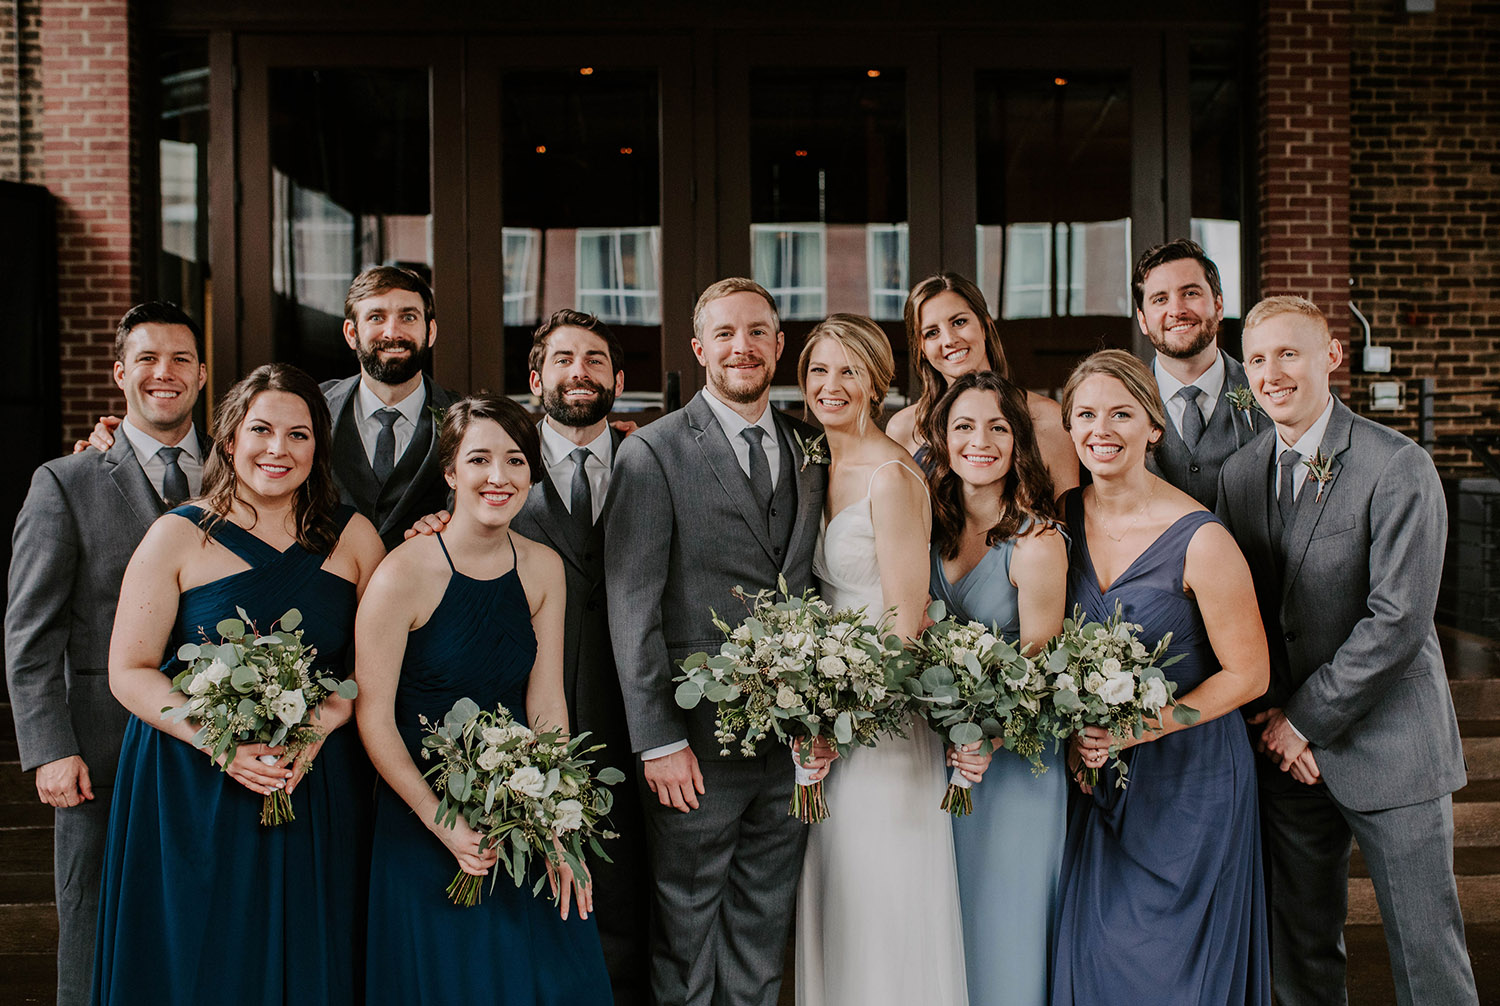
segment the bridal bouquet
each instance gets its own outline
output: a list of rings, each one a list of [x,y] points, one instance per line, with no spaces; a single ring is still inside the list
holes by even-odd
[[[440,800],[435,821],[450,828],[460,815],[481,837],[481,850],[494,847],[517,888],[524,884],[532,854],[542,855],[551,873],[564,861],[578,878],[585,877],[584,842],[599,859],[610,861],[599,840],[618,836],[602,826],[614,803],[609,787],[624,780],[624,773],[611,766],[594,773],[588,756],[604,745],[585,746],[586,733],[570,739],[560,730],[536,732],[515,720],[504,705],[487,712],[469,698],[459,699],[439,724],[423,718],[422,758],[438,761],[427,773]],[[446,892],[455,905],[472,906],[480,901],[482,878],[459,870]],[[548,879],[544,872],[531,889],[534,897]],[[560,886],[553,891],[554,902],[560,898]]]
[[[906,681],[906,689],[918,700],[917,711],[933,729],[955,747],[980,742],[986,754],[1001,745],[1029,760],[1035,775],[1047,771],[1040,757],[1044,746],[1041,716],[1049,688],[1041,668],[982,623],[948,618],[943,601],[934,601],[927,611],[934,623],[908,647],[917,669]],[[973,811],[971,783],[955,768],[941,806],[955,816],[965,816]]]
[[[322,701],[332,694],[348,700],[357,696],[357,682],[320,674],[311,667],[317,650],[303,643],[298,609],[289,610],[261,636],[242,608],[236,608],[239,618],[224,619],[215,626],[222,643],[183,644],[175,655],[189,665],[173,678],[171,690],[188,696],[184,705],[162,709],[163,718],[176,721],[187,719],[200,726],[193,742],[226,768],[241,743],[260,743],[287,748],[285,756],[292,760],[323,737],[313,724]],[[294,819],[290,797],[283,788],[264,797],[260,821],[265,826],[281,825]],[[263,754],[260,760],[274,765],[280,758]]]
[[[736,587],[734,593],[745,601],[750,615],[734,627],[713,613],[713,622],[727,637],[717,654],[696,653],[682,660],[676,702],[689,710],[705,699],[717,705],[716,735],[726,756],[737,743],[742,754],[749,755],[772,733],[785,742],[802,741],[803,759],[810,757],[811,739],[824,738],[844,755],[856,745],[873,746],[879,733],[904,734],[911,713],[902,683],[912,666],[897,637],[886,632],[886,623],[870,624],[863,609],[836,611],[809,590],[797,598],[789,595],[782,579],[778,592],[764,591],[751,595]],[[790,813],[807,823],[824,820],[829,815],[821,784],[799,763]]]
[[[1047,644],[1041,658],[1050,676],[1051,700],[1044,716],[1052,736],[1065,739],[1091,725],[1106,729],[1117,741],[1141,737],[1151,726],[1148,719],[1160,722],[1163,709],[1170,706],[1176,722],[1189,726],[1198,720],[1199,712],[1176,701],[1177,683],[1167,680],[1162,669],[1181,659],[1181,654],[1163,659],[1172,637],[1167,632],[1150,651],[1137,637],[1142,626],[1124,621],[1121,605],[1117,602],[1115,613],[1103,623],[1086,621],[1081,607],[1075,608],[1072,618],[1064,620],[1063,631]],[[1119,787],[1126,787],[1128,767],[1122,759],[1119,742],[1109,748]],[[1086,782],[1098,785],[1099,770],[1086,768]]]

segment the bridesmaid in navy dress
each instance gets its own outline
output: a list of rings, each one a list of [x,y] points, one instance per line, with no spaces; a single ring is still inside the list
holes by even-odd
[[[441,534],[418,536],[397,547],[377,573],[357,616],[359,731],[383,783],[378,787],[370,896],[367,1002],[398,1005],[463,1003],[587,1006],[612,1002],[611,988],[592,911],[592,885],[563,868],[552,882],[561,895],[559,908],[526,886],[517,888],[461,816],[450,829],[434,821],[438,799],[422,776],[420,716],[438,722],[459,698],[468,697],[486,709],[500,704],[532,728],[567,727],[562,671],[564,571],[556,553],[509,530],[541,465],[538,430],[522,408],[506,398],[484,395],[463,400],[450,407],[439,436],[439,454],[454,497],[453,517]],[[473,876],[501,870],[493,891],[486,880],[478,906],[457,908],[445,895],[456,865]]]
[[[1144,1003],[1190,1006],[1269,1006],[1271,999],[1255,772],[1243,719],[1230,713],[1264,692],[1269,676],[1266,642],[1247,565],[1225,528],[1195,501],[1147,471],[1143,462],[1166,422],[1155,381],[1140,361],[1124,351],[1106,349],[1078,365],[1064,390],[1064,417],[1093,484],[1066,495],[1065,512],[1073,537],[1068,596],[1101,622],[1121,603],[1126,620],[1143,625],[1142,640],[1149,648],[1171,631],[1170,653],[1184,657],[1165,671],[1178,685],[1178,699],[1202,714],[1197,725],[1185,729],[1170,716],[1136,742],[1127,741],[1128,789],[1119,790],[1112,770],[1074,808],[1064,858],[1054,970],[1053,1004]],[[1104,767],[1111,739],[1096,727],[1075,738],[1074,755],[1089,767]]]
[[[1025,393],[996,373],[982,372],[959,377],[936,402],[924,438],[930,449],[934,536],[931,552],[931,591],[955,618],[989,623],[998,635],[1031,653],[1062,629],[1068,565],[1067,540],[1057,528],[1051,481],[1036,444]],[[1051,940],[1066,818],[1067,793],[1065,769],[1056,748],[1044,752],[1045,774],[1034,776],[1029,760],[1001,748],[991,760],[965,748],[947,756],[974,783],[972,815],[953,818],[970,1006],[1046,1006]]]
[[[217,409],[213,448],[205,468],[202,499],[159,518],[142,541],[125,575],[110,648],[111,689],[133,716],[126,728],[110,821],[96,949],[94,1003],[356,1004],[361,1001],[363,889],[362,849],[370,773],[354,731],[345,729],[353,704],[332,697],[323,705],[319,725],[326,739],[292,764],[259,762],[260,755],[284,755],[283,749],[243,743],[224,773],[192,741],[195,725],[162,719],[161,710],[186,700],[169,689],[180,644],[218,638],[214,626],[241,608],[265,631],[291,607],[301,610],[305,642],[317,648],[316,666],[342,677],[358,596],[384,552],[371,523],[339,504],[329,466],[329,413],[315,382],[296,367],[269,364],[235,385]],[[264,795],[282,786],[291,794],[294,820],[272,828],[258,823]]]

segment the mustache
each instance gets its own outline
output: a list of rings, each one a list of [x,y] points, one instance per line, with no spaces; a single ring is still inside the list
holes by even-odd
[[[602,395],[606,390],[602,384],[585,377],[581,377],[560,384],[555,387],[555,391],[559,394],[563,394],[573,390],[588,390]]]

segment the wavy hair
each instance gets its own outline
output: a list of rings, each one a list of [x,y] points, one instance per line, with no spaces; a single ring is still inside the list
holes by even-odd
[[[1061,523],[1055,506],[1052,479],[1040,455],[1025,392],[993,370],[967,374],[953,382],[932,407],[922,432],[929,449],[929,483],[933,504],[933,540],[945,560],[957,557],[966,523],[962,480],[953,470],[947,442],[947,426],[956,400],[969,390],[995,394],[1004,418],[1010,428],[1013,442],[1010,467],[1003,480],[997,522],[986,532],[986,544],[990,547],[1016,535],[1029,518],[1036,526],[1051,526]]]
[[[927,301],[946,291],[954,292],[965,301],[983,329],[985,350],[990,370],[1008,379],[1010,373],[997,324],[990,314],[982,292],[971,280],[952,272],[940,272],[921,281],[912,288],[905,305],[903,315],[911,358],[915,362],[922,387],[920,396],[916,404],[915,431],[925,431],[928,416],[945,390],[945,379],[927,360],[922,347],[923,341],[920,322],[921,310]]]
[[[807,396],[807,375],[816,342],[826,339],[840,346],[844,351],[863,391],[871,395],[866,410],[860,413],[858,429],[863,432],[867,421],[879,419],[884,407],[884,400],[894,376],[894,361],[888,338],[875,322],[864,316],[847,313],[835,313],[818,323],[806,338],[797,365],[798,384],[805,401]]]

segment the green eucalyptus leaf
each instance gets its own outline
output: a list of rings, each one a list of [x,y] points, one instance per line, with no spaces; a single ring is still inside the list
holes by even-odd
[[[356,681],[352,679],[346,679],[339,682],[335,691],[339,698],[347,700],[352,700],[358,697],[358,685]]]
[[[280,628],[288,633],[294,630],[301,624],[302,618],[300,611],[295,608],[291,608],[279,620]]]
[[[694,681],[685,681],[676,688],[675,699],[678,705],[685,709],[695,708],[704,696],[704,689]]]
[[[185,643],[177,650],[177,658],[184,662],[190,662],[196,660],[200,653],[200,648],[198,644],[190,643]]]
[[[617,768],[611,766],[601,769],[597,776],[597,781],[604,785],[615,785],[625,780],[625,774]]]
[[[246,632],[246,623],[238,619],[225,619],[216,624],[216,631],[222,639],[237,639],[244,636]]]

